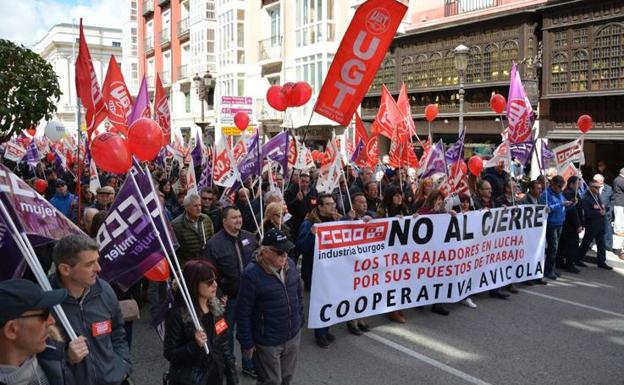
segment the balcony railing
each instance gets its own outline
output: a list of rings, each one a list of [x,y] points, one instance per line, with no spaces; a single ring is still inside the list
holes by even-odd
[[[149,15],[154,13],[154,1],[152,0],[147,0],[142,3],[142,15],[145,16],[149,16]]]
[[[189,36],[189,17],[182,19],[177,23],[177,37],[180,39],[184,38]]]
[[[496,7],[502,5],[502,0],[445,0],[445,16],[452,16],[464,13],[476,11]]]
[[[262,0],[262,7],[278,2],[280,0]]]
[[[179,65],[177,68],[177,80],[179,81],[188,80],[189,76],[189,65],[185,64],[186,65]]]
[[[160,45],[162,46],[170,43],[171,41],[171,36],[170,29],[168,28],[161,30],[159,35]]]
[[[167,85],[171,84],[171,72],[169,71],[162,71],[160,74],[160,78],[163,85]]]
[[[489,102],[464,102],[464,113],[481,113],[486,114],[491,112]],[[441,114],[459,114],[459,104],[439,104],[438,109]],[[379,107],[362,107],[362,116],[373,117],[377,114]],[[419,116],[424,116],[425,105],[411,105],[411,111],[412,115]]]
[[[153,53],[154,50],[153,37],[149,37],[144,40],[144,50],[145,54],[148,54]]]
[[[281,48],[282,36],[274,36],[260,41],[259,40],[259,45],[258,60],[261,61],[280,58],[282,57]]]

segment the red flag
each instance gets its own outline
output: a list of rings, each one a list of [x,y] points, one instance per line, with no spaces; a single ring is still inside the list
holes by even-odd
[[[391,140],[393,139],[396,124],[402,124],[398,108],[392,96],[385,86],[383,84],[379,109],[375,119],[376,125],[375,131],[379,134],[384,136]]]
[[[357,107],[368,90],[378,69],[407,10],[407,6],[394,0],[368,0],[358,8],[342,40],[325,79],[315,106],[314,111],[344,126],[349,124]]]
[[[412,117],[411,108],[407,91],[406,87],[404,83],[402,83],[400,93],[396,104],[402,116],[405,126],[409,129],[409,133],[410,137],[416,136],[416,129],[414,121]]]
[[[102,93],[106,107],[108,119],[117,130],[126,136],[128,135],[128,125],[127,121],[132,109],[132,97],[126,85],[124,78],[114,55],[111,55],[106,76],[102,88]]]
[[[355,113],[355,142],[356,146],[359,142],[361,138],[365,143],[368,141],[369,136],[357,111]]]
[[[159,124],[162,129],[163,137],[163,144],[170,144],[171,135],[170,112],[168,100],[163,86],[158,73],[157,72],[156,79],[156,91],[154,104],[155,114],[154,118]]]
[[[92,133],[95,129],[106,117],[106,106],[101,92],[83,31],[82,18],[80,24],[79,52],[75,66],[75,74],[76,92],[86,110],[86,121],[87,133],[90,141]]]

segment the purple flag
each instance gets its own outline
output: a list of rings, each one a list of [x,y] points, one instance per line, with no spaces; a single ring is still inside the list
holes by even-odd
[[[25,182],[3,165],[0,164],[0,196],[16,226],[27,234],[31,244],[35,247],[54,241],[71,234],[81,234],[81,230]],[[20,273],[14,270],[22,265],[22,257],[11,237],[7,224],[1,219],[0,224],[0,254],[3,259],[0,275],[4,278]]]
[[[247,144],[247,154],[242,158],[237,167],[242,181],[246,180],[249,177],[253,175],[260,175],[261,171],[261,165],[260,158],[258,152],[258,134],[255,134],[249,141]]]
[[[196,135],[195,146],[191,152],[191,156],[195,165],[203,165],[202,143],[199,133],[197,130]]]
[[[465,133],[465,130],[462,130],[461,134],[458,140],[454,144],[449,147],[445,153],[445,159],[449,165],[454,163],[463,158]]]
[[[533,150],[534,146],[534,142],[530,140],[525,142],[517,143],[510,143],[511,156],[519,160],[524,167],[529,160]]]
[[[164,169],[166,167],[165,162],[166,150],[166,146],[163,146],[159,152],[154,160],[154,163],[156,166]]]
[[[63,174],[64,176],[65,171],[67,168],[66,159],[64,155],[60,152],[56,151],[53,147],[52,149],[55,159],[55,168],[56,172],[59,176],[60,178]]]
[[[420,178],[425,178],[431,176],[436,173],[445,173],[445,156],[442,145],[442,141],[441,140],[432,147],[424,165],[423,171]]]
[[[531,103],[527,96],[521,81],[520,75],[517,69],[516,63],[514,61],[510,75],[510,87],[507,100],[506,115],[509,123],[508,132],[508,139],[510,143],[520,143],[531,139],[532,132],[532,128],[534,120],[534,113],[532,109]]]
[[[149,118],[151,117],[149,95],[145,76],[144,76],[141,83],[138,94],[134,103],[133,109],[128,119],[128,126],[138,119],[144,117]]]
[[[365,145],[364,141],[361,137],[354,151],[350,160],[350,162],[355,163],[357,160],[359,156]]]
[[[553,159],[556,157],[555,156],[552,150],[550,150],[546,143],[543,141],[541,141],[541,149],[542,159]]]
[[[0,281],[11,279],[20,278],[23,276],[27,264],[13,238],[10,232],[7,221],[2,212],[0,212],[0,250],[3,256],[0,265]],[[16,224],[19,231],[19,224]]]
[[[33,139],[27,149],[27,151],[23,159],[29,166],[34,167],[35,167],[40,160],[41,158],[34,139]]]
[[[289,137],[288,132],[285,131],[278,134],[269,140],[262,148],[262,152],[263,158],[267,158],[276,162],[280,164],[282,168],[282,172],[286,173],[288,169],[288,153]]]
[[[124,183],[110,209],[107,218],[98,231],[96,239],[99,244],[101,272],[101,278],[107,281],[115,281],[123,287],[127,288],[142,278],[144,274],[162,260],[161,248],[157,238],[156,230],[149,220],[147,212],[141,202],[142,198],[138,187],[134,182],[133,178],[129,177]]]

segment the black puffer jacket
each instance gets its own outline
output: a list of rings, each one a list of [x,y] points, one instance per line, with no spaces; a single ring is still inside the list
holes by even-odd
[[[227,378],[227,385],[238,384],[234,358],[228,344],[227,329],[217,331],[217,325],[222,325],[225,321],[223,311],[220,307],[215,311],[216,307],[211,305],[211,312],[203,315],[201,321],[207,336],[210,355],[206,354],[203,348],[198,345],[195,340],[195,328],[188,310],[183,304],[179,304],[170,310],[165,325],[164,350],[164,356],[170,363],[169,374],[171,385],[218,385],[223,384],[223,380]]]

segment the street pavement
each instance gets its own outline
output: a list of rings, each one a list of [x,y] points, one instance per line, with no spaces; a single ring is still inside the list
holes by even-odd
[[[431,313],[430,307],[404,310],[408,322],[402,325],[390,322],[383,315],[369,318],[371,331],[363,336],[350,335],[343,323],[331,328],[337,339],[328,350],[318,348],[314,343],[312,330],[304,329],[299,360],[294,383],[301,385],[431,384],[438,385],[472,384],[483,385],[551,385],[624,385],[624,263],[609,252],[608,263],[616,268],[612,271],[601,270],[592,264],[577,275],[565,273],[556,281],[549,281],[547,286],[518,286],[522,291],[506,300],[492,299],[484,293],[473,297],[479,308],[473,310],[458,304],[445,305],[452,313],[446,317]],[[160,384],[169,363],[162,357],[162,345],[148,321],[149,315],[144,309],[143,318],[135,323],[132,352],[135,384]],[[241,384],[250,385],[256,382],[246,377],[241,377]]]

